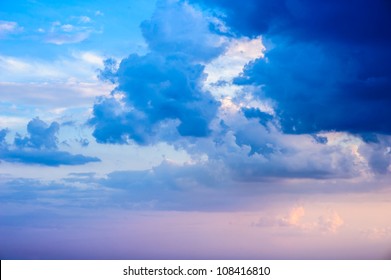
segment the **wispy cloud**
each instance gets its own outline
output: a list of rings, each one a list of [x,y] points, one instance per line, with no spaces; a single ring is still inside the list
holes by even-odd
[[[343,226],[345,222],[337,212],[333,211],[329,211],[326,213],[319,216],[318,215],[318,219],[312,220],[304,220],[307,210],[302,206],[296,206],[291,209],[286,215],[265,215],[259,219],[257,223],[253,223],[254,226],[261,227],[289,227],[300,230],[306,232],[313,232],[315,231],[325,233],[330,233],[335,234]]]
[[[4,73],[0,79],[1,82],[33,82],[40,81],[44,82],[64,80],[69,80],[71,79],[86,82],[97,81],[97,69],[103,65],[104,57],[91,51],[78,52],[74,52],[69,55],[62,57],[50,62],[37,58],[24,58],[0,55],[0,68]]]
[[[0,20],[0,39],[4,36],[8,34],[11,34],[20,32],[24,29],[23,28],[19,26],[17,22],[10,21],[6,21]]]
[[[72,44],[79,43],[87,39],[90,35],[96,31],[92,25],[92,19],[86,16],[80,16],[78,17],[71,17],[70,21],[66,23],[61,23],[60,21],[56,21],[52,23],[48,31],[45,35],[45,41],[48,43],[57,44],[55,45]]]

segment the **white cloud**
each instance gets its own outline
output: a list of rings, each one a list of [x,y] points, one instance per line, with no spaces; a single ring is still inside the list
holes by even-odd
[[[43,82],[29,83],[8,83],[0,82],[0,90],[2,93],[2,102],[10,102],[11,104],[26,105],[37,107],[44,106],[53,107],[55,108],[67,106],[74,107],[83,106],[90,107],[96,97],[109,94],[112,89],[112,85],[101,83],[102,82],[91,83],[75,81],[65,81],[63,82],[59,82],[47,83]]]
[[[53,22],[49,30],[45,35],[45,42],[54,44],[59,45],[77,43],[81,42],[88,38],[94,31],[93,27],[92,27],[90,18],[85,16],[80,17],[72,17],[70,22],[63,24],[59,21]]]
[[[245,37],[243,38],[235,39],[231,40],[227,49],[225,53],[214,60],[207,64],[205,68],[205,72],[208,76],[206,83],[208,84],[216,82],[220,80],[229,81],[238,76],[242,71],[244,66],[251,61],[264,56],[265,48],[260,37],[254,39],[250,39]]]
[[[0,36],[8,34],[20,32],[23,28],[19,26],[17,22],[7,21],[1,21],[0,19]]]
[[[230,42],[226,52],[206,65],[204,72],[207,74],[207,78],[204,83],[204,88],[211,91],[214,96],[218,99],[225,96],[234,96],[238,88],[237,86],[232,85],[232,80],[242,72],[245,65],[251,61],[264,56],[265,47],[263,46],[261,38],[250,39],[248,38],[233,39]]]
[[[6,116],[0,115],[0,129],[4,128],[8,128],[15,127],[20,128],[25,127],[26,123],[31,119],[19,116]]]
[[[241,109],[250,107],[257,108],[274,116],[274,110],[270,100],[255,98],[252,92],[260,90],[251,86],[246,87],[233,84],[233,80],[240,75],[246,65],[252,61],[264,57],[264,53],[266,49],[263,44],[261,36],[253,39],[245,37],[237,39],[231,39],[225,52],[221,55],[206,65],[204,72],[207,76],[203,84],[204,90],[210,91],[213,96],[222,103],[219,114],[222,119],[231,118],[233,114],[239,114]]]
[[[92,21],[90,17],[86,16],[81,16],[79,17],[78,18],[80,23],[88,23]]]
[[[91,32],[92,31],[84,31],[86,32],[81,32],[73,34],[58,34],[52,33],[47,36],[46,41],[48,43],[50,43],[58,45],[68,44],[77,43],[81,42],[88,38]]]
[[[0,56],[0,69],[1,67],[3,71],[1,72],[6,73],[10,72],[8,71],[15,72],[30,72],[30,64],[20,59],[13,57]]]
[[[22,59],[17,57],[5,56],[0,56],[0,69],[3,74],[0,78],[0,82],[32,82],[67,81],[71,79],[81,80],[87,82],[97,81],[97,69],[103,67],[103,57],[93,52],[75,52],[69,57],[65,57],[52,61],[48,61],[33,59]]]
[[[69,24],[65,24],[61,26],[61,29],[66,32],[71,32],[75,30],[75,27],[73,25]]]
[[[103,68],[104,64],[103,63],[104,58],[97,54],[93,52],[80,52],[82,53],[78,53],[74,54],[75,57],[81,59],[89,64],[99,66],[97,67]]]

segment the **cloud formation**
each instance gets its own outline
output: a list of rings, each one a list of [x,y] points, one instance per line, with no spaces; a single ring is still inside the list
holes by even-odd
[[[259,227],[276,227],[283,228],[288,227],[297,229],[303,231],[318,231],[324,233],[330,233],[335,234],[344,225],[344,221],[338,213],[334,211],[328,211],[328,213],[320,215],[317,220],[305,220],[306,211],[303,206],[298,206],[291,208],[287,215],[265,215],[260,218],[258,222],[252,225]]]
[[[315,133],[321,131],[344,131],[358,134],[369,133],[391,134],[391,126],[386,120],[391,117],[389,109],[391,102],[391,72],[387,66],[391,61],[391,56],[388,50],[391,46],[391,32],[388,27],[391,23],[391,8],[387,1],[378,0],[372,1],[359,0],[352,3],[348,1],[312,1],[308,0],[248,1],[244,4],[233,1],[224,1],[216,0],[210,1],[194,0],[204,6],[221,9],[225,13],[228,26],[239,36],[243,35],[254,36],[262,35],[270,42],[265,59],[259,59],[247,66],[241,78],[236,80],[238,84],[262,85],[265,95],[276,101],[276,112],[280,119],[284,131],[290,133]]]
[[[77,16],[79,17],[72,16],[67,23],[63,23],[59,21],[53,22],[48,30],[40,29],[39,31],[45,34],[45,42],[57,45],[70,44],[78,43],[85,40],[95,31],[91,24],[91,19],[86,16]]]
[[[8,131],[4,129],[0,131],[0,159],[8,162],[12,162],[28,164],[37,164],[49,166],[70,165],[79,165],[94,162],[99,162],[100,160],[95,157],[91,157],[78,154],[75,155],[64,151],[60,151],[58,147],[58,140],[57,135],[60,127],[58,123],[54,122],[48,125],[43,121],[36,117],[27,124],[27,136],[22,136],[18,134],[15,136],[13,145],[8,144],[5,138]]]
[[[133,142],[144,145],[160,141],[165,141],[169,142],[178,137],[204,137],[210,134],[209,125],[216,115],[219,103],[212,97],[210,93],[202,89],[204,63],[221,53],[224,48],[220,38],[209,30],[213,22],[185,2],[177,1],[158,1],[157,10],[150,20],[143,22],[141,26],[144,37],[151,51],[144,55],[132,54],[121,61],[116,69],[114,60],[106,60],[105,69],[100,73],[100,77],[107,80],[116,82],[117,86],[110,97],[101,98],[94,106],[93,117],[89,123],[95,127],[94,136],[98,142],[123,144]]]
[[[288,16],[297,3],[290,7],[274,5],[264,7],[269,15],[271,10],[278,9],[279,18],[266,23],[272,26],[263,28],[263,23],[251,25],[257,29],[244,31],[246,23],[237,27],[232,21],[236,16],[227,12],[228,27],[210,13],[195,8],[186,1],[163,1],[158,1],[156,9],[150,20],[145,21],[140,25],[150,52],[143,55],[133,53],[119,63],[112,59],[106,60],[104,69],[100,71],[99,77],[116,85],[111,95],[99,98],[93,107],[93,115],[89,122],[94,128],[93,135],[98,143],[150,145],[165,142],[185,151],[194,158],[205,158],[213,164],[220,161],[235,180],[248,182],[282,178],[310,178],[314,179],[351,178],[365,173],[369,169],[378,174],[387,174],[390,163],[389,153],[381,156],[381,152],[388,151],[389,145],[387,140],[378,147],[365,140],[363,135],[384,133],[388,123],[384,122],[387,102],[380,98],[369,102],[362,94],[346,90],[347,83],[355,83],[361,63],[366,63],[365,56],[360,58],[346,49],[350,44],[339,42],[337,37],[326,37],[318,44],[309,36],[300,35],[296,29],[284,25],[284,21],[293,20]],[[250,0],[246,11],[239,10],[240,16],[264,5],[264,1],[254,2]],[[335,131],[350,132],[363,138],[336,136]],[[233,2],[216,2],[227,10]],[[317,8],[307,1],[299,2],[311,9]],[[339,138],[341,141],[329,141],[328,136]],[[264,41],[271,46],[265,52]],[[235,62],[233,69],[229,69],[231,61]],[[297,23],[304,31],[307,26]],[[239,76],[240,69],[248,62]],[[372,107],[376,102],[381,108]],[[264,32],[265,39],[258,37]],[[254,36],[254,40],[243,36]],[[237,31],[231,32],[228,26]],[[366,86],[359,86],[361,91]],[[229,54],[237,56],[228,58]]]

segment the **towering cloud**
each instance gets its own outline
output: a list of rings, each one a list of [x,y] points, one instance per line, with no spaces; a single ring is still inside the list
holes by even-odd
[[[203,72],[204,68],[203,64],[220,54],[225,49],[220,37],[210,31],[210,26],[214,24],[212,19],[205,17],[202,13],[186,3],[174,1],[159,1],[155,12],[151,19],[141,24],[142,32],[151,51],[145,55],[132,54],[121,61],[116,71],[113,60],[107,60],[105,69],[101,73],[101,78],[117,82],[117,86],[110,97],[101,99],[94,107],[94,115],[90,122],[95,128],[94,135],[98,142],[105,143],[128,143],[132,141],[138,144],[143,145],[156,142],[157,140],[170,141],[180,136],[199,137],[204,137],[210,134],[209,124],[216,114],[218,105],[209,92],[203,90],[201,82],[205,79]]]

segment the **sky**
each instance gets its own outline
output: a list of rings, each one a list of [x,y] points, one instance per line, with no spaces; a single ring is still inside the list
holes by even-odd
[[[2,0],[0,8],[0,259],[391,259],[391,52],[391,4],[385,0],[316,0],[248,0],[244,1],[198,0],[118,0],[115,4],[105,1]]]

